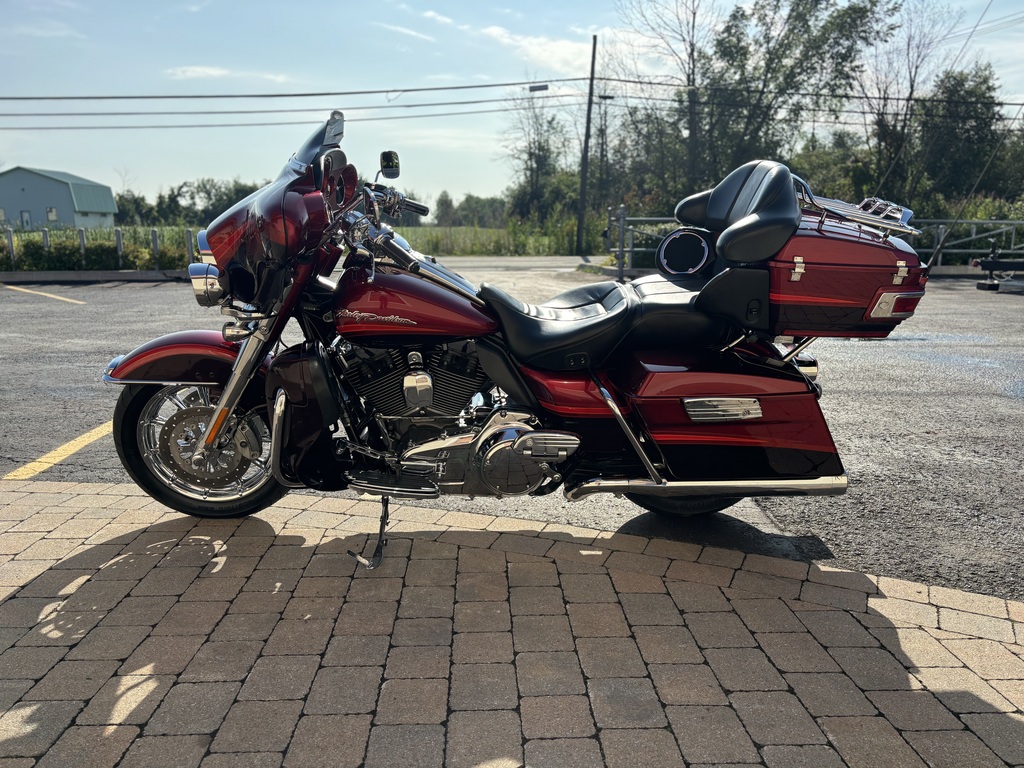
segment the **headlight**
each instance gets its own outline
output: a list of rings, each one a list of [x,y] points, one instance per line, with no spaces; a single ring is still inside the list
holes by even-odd
[[[225,292],[220,283],[220,272],[215,265],[201,263],[189,264],[188,271],[196,300],[201,306],[210,307],[219,304],[225,296]]]

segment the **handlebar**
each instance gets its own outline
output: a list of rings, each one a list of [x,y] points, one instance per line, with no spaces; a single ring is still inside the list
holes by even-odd
[[[423,204],[405,197],[404,195],[393,188],[372,182],[365,186],[371,190],[385,212],[390,215],[397,216],[406,211],[422,216],[429,215],[429,207]]]
[[[412,273],[417,273],[420,268],[419,261],[395,241],[392,234],[388,233],[378,240],[378,244],[396,264]]]
[[[401,205],[402,209],[421,216],[425,216],[429,215],[430,210],[428,206],[413,200],[406,198]]]

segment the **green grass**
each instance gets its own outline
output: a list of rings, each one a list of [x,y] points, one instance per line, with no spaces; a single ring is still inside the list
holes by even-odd
[[[543,255],[569,254],[573,252],[575,241],[575,221],[548,222],[544,227],[512,221],[505,229],[472,227],[395,227],[415,249],[426,254],[441,256],[466,255],[478,256]],[[200,229],[181,226],[156,227],[160,253],[154,262],[152,251],[152,227],[121,226],[124,253],[119,263],[114,246],[116,241],[114,228],[86,229],[87,258],[85,268],[115,268],[119,264],[124,269],[181,268],[189,261],[186,232],[190,228],[193,240]],[[42,232],[14,231],[15,263],[18,270],[53,269],[55,263],[65,264],[67,269],[82,269],[77,229],[50,229],[49,236],[51,254],[46,254],[42,248]],[[596,220],[588,220],[587,242],[595,253],[601,250]],[[10,259],[6,252],[4,238],[0,238],[0,257],[5,258],[0,270],[10,267]],[[92,258],[92,252],[105,254],[102,259]],[[115,267],[100,267],[101,262]]]

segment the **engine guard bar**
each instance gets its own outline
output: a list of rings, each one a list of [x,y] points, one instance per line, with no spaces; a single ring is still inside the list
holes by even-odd
[[[595,493],[632,494],[662,497],[713,496],[727,497],[732,496],[817,495],[840,495],[846,492],[849,479],[844,475],[804,479],[697,481],[673,481],[658,483],[648,479],[595,479],[565,490],[565,498],[570,501],[577,501]]]

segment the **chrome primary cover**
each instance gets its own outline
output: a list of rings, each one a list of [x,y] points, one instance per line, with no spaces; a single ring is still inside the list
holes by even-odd
[[[537,489],[544,480],[545,475],[539,463],[524,455],[513,450],[513,446],[520,437],[533,431],[528,425],[515,423],[502,425],[491,431],[481,443],[479,458],[481,479],[490,490],[499,495],[520,495],[527,494]]]

